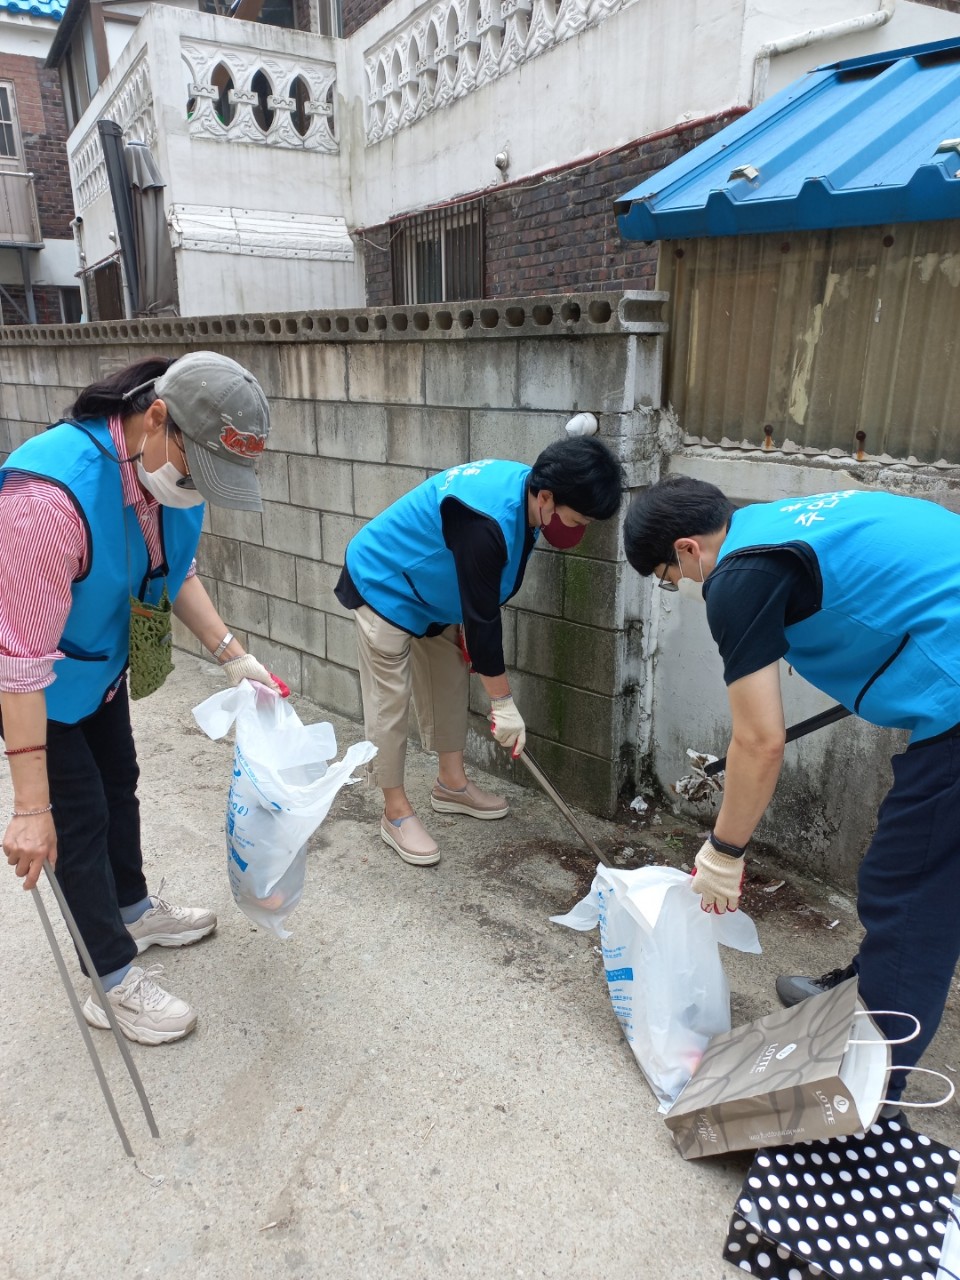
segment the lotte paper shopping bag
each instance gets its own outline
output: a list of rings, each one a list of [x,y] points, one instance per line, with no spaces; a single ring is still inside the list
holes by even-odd
[[[664,1118],[684,1159],[736,1150],[774,1146],[856,1132],[873,1124],[884,1100],[890,1059],[889,1045],[858,1002],[855,977],[829,991],[712,1038],[692,1078]]]
[[[839,1280],[955,1280],[950,1263],[950,1232],[955,1231],[950,1198],[956,1189],[958,1153],[895,1120],[880,1120],[864,1133],[758,1152],[744,1183],[730,1226],[723,1257],[743,1271],[766,1280],[812,1280],[816,1277],[835,1277]]]

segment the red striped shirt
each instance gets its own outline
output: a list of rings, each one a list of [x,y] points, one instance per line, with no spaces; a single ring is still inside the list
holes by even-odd
[[[53,663],[64,656],[58,646],[72,603],[72,583],[86,566],[89,548],[84,523],[70,498],[60,487],[44,480],[11,472],[0,488],[0,653],[0,692],[31,693],[47,687],[54,680]],[[134,461],[120,462],[121,483],[124,506],[133,506],[145,538],[152,569],[162,563],[157,502],[143,491],[136,476]],[[109,429],[118,457],[125,460],[127,448],[120,417],[109,420]],[[196,572],[193,564],[187,576]]]

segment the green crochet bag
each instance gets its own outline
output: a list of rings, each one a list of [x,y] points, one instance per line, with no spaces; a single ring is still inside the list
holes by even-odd
[[[130,595],[129,655],[129,690],[131,699],[135,700],[148,696],[160,688],[174,667],[172,659],[172,607],[165,585],[160,602],[155,606]]]

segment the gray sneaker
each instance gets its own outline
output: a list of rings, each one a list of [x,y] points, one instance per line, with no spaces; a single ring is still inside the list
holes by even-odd
[[[217,927],[217,918],[214,912],[206,909],[176,906],[169,903],[161,897],[165,881],[162,879],[157,895],[150,895],[151,907],[136,921],[125,926],[136,943],[139,954],[154,945],[169,947],[188,945],[210,934]]]
[[[782,1004],[786,1007],[791,1007],[812,996],[818,995],[837,986],[851,977],[856,976],[856,970],[852,964],[842,968],[834,969],[817,979],[803,976],[781,976],[776,979],[776,992]]]
[[[196,1027],[197,1013],[185,1002],[165,991],[155,980],[162,972],[162,966],[156,965],[146,971],[136,966],[132,967],[122,982],[105,993],[123,1034],[130,1040],[147,1045],[156,1045],[184,1037]],[[97,994],[93,992],[83,1006],[83,1015],[89,1024],[100,1029],[109,1029],[110,1023]]]

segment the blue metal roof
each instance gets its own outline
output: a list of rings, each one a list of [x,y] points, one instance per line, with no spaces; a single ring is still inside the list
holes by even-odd
[[[59,20],[63,15],[67,6],[67,0],[0,0],[0,8],[9,12]]]
[[[960,217],[960,38],[818,67],[625,195],[614,206],[624,238],[645,241],[921,221]]]

